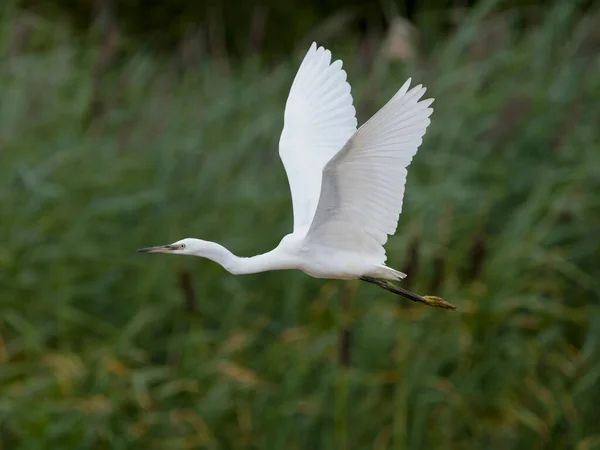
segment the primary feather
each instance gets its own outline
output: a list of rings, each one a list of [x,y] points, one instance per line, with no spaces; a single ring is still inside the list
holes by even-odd
[[[395,233],[402,208],[407,168],[422,142],[422,138],[430,121],[432,99],[420,101],[426,89],[418,85],[409,91],[410,78],[391,100],[354,134],[343,147],[323,168],[321,191],[316,213],[306,237],[308,243],[376,258],[382,264],[386,259],[384,246],[389,236]]]
[[[313,219],[321,191],[322,171],[325,165],[342,147],[356,130],[357,123],[350,86],[346,80],[346,74],[339,59],[331,64],[331,52],[313,43],[303,60],[293,82],[286,104],[284,116],[284,125],[279,144],[279,153],[287,174],[292,197],[294,221],[294,233],[307,228]]]

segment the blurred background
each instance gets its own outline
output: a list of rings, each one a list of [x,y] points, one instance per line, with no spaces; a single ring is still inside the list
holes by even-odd
[[[0,449],[412,449],[599,449],[600,443],[600,7],[596,1],[343,0],[287,2],[84,0],[3,0],[0,10]],[[216,240],[242,256],[270,251],[292,227],[291,195],[277,151],[287,93],[300,62],[313,39],[344,61],[361,124],[392,96],[409,75],[435,98],[432,124],[410,169],[398,233],[387,244],[388,264],[409,274],[402,285],[421,294],[438,294],[459,307],[458,313],[421,307],[366,283],[315,280],[299,272],[277,272],[234,277],[206,259],[136,254],[135,249],[191,237]]]

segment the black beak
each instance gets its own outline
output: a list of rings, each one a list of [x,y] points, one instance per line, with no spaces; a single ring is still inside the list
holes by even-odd
[[[162,246],[157,246],[142,248],[137,250],[137,252],[144,252],[148,253],[165,252],[173,251],[178,249],[178,246],[174,245],[160,245]]]

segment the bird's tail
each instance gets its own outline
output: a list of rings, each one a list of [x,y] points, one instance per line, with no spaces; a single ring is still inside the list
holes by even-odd
[[[404,279],[407,275],[404,273],[389,267],[383,264],[375,266],[375,271],[368,275],[377,278],[387,280],[394,280],[396,281]]]

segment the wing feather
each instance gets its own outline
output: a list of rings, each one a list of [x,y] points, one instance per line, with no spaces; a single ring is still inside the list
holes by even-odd
[[[292,197],[294,221],[294,230],[307,229],[313,219],[321,191],[322,171],[326,163],[340,150],[355,131],[357,123],[350,86],[346,80],[346,73],[342,68],[342,61],[338,60],[331,64],[331,52],[313,43],[304,58],[293,82],[286,104],[283,129],[279,145],[279,153],[287,174]]]
[[[373,257],[382,263],[386,260],[384,246],[389,236],[395,233],[402,208],[407,169],[419,147],[430,121],[432,99],[420,100],[426,91],[420,84],[409,91],[410,78],[383,108],[379,111],[352,136],[342,149],[324,167],[320,197],[315,215],[306,237],[308,243]]]

